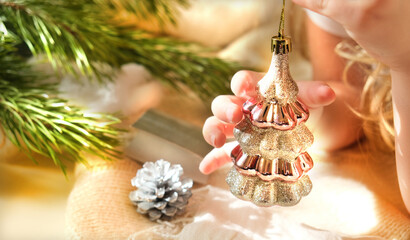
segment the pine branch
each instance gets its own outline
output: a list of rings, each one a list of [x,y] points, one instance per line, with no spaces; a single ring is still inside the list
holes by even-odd
[[[136,0],[132,1],[128,0],[101,0],[98,2],[104,6],[108,6],[116,11],[121,10],[125,10],[136,15],[139,19],[150,20],[157,20],[160,25],[170,22],[170,23],[175,24],[175,17],[178,13],[177,6],[184,7],[189,7],[188,0],[152,0],[148,1],[140,0]]]
[[[77,161],[84,161],[83,153],[87,152],[105,158],[116,157],[119,153],[114,148],[119,145],[118,135],[121,130],[113,127],[119,120],[109,115],[97,115],[83,114],[83,109],[68,104],[66,100],[59,98],[54,85],[43,85],[39,84],[44,76],[32,70],[17,53],[14,46],[21,40],[33,54],[45,54],[58,73],[88,76],[91,79],[103,80],[113,76],[115,72],[106,69],[118,69],[121,65],[132,62],[144,65],[154,75],[160,80],[177,88],[183,84],[194,90],[202,99],[208,99],[213,96],[229,92],[229,79],[239,66],[214,57],[202,56],[208,53],[199,45],[181,42],[174,39],[155,35],[116,23],[113,16],[121,6],[134,13],[141,19],[154,19],[160,23],[174,22],[177,7],[186,4],[187,0],[111,0],[91,0],[0,0],[0,126],[10,140],[29,154],[35,152],[49,157],[64,170],[62,159]],[[111,68],[103,68],[107,64]]]
[[[198,45],[190,44],[184,44],[169,38],[160,38],[160,37],[149,39],[143,37],[139,38],[133,38],[136,39],[131,42],[129,48],[122,50],[131,54],[130,59],[133,55],[138,57],[138,63],[143,65],[154,75],[165,83],[169,83],[178,88],[177,82],[182,83],[187,86],[199,95],[203,99],[208,99],[222,94],[226,94],[230,92],[229,81],[232,74],[241,68],[237,64],[224,61],[215,57],[203,57],[197,54],[194,49],[200,48]],[[148,55],[152,57],[144,57]]]
[[[81,108],[69,105],[67,101],[56,96],[57,92],[54,85],[39,85],[34,83],[41,81],[39,74],[32,71],[22,58],[16,57],[14,43],[11,39],[0,34],[0,126],[13,143],[25,151],[30,156],[34,152],[50,158],[65,172],[63,160],[74,161],[85,161],[83,154],[87,152],[105,159],[116,158],[120,153],[114,148],[120,145],[118,138],[120,130],[112,125],[119,123],[119,119],[105,114],[84,114]]]
[[[68,1],[60,0],[56,1],[40,0],[19,0],[0,3],[0,9],[7,20],[6,24],[11,25],[8,31],[14,31],[27,45],[34,54],[45,53],[56,68],[63,68],[67,72],[73,74],[82,74],[90,77],[95,74],[100,80],[104,76],[111,76],[113,72],[105,72],[100,66],[105,64],[117,68],[124,64],[131,62],[142,64],[161,80],[175,87],[180,83],[187,85],[204,99],[229,92],[229,79],[234,72],[240,68],[236,65],[216,58],[200,56],[204,49],[196,45],[184,43],[165,37],[158,37],[146,32],[136,30],[130,27],[115,24],[111,17],[105,13],[112,11],[109,5],[100,4],[109,0],[72,0]],[[150,14],[161,16],[160,11],[167,17],[159,17],[163,19],[173,19],[171,8],[165,0],[141,0],[129,2],[136,2],[133,8],[142,16]],[[186,3],[181,0],[172,0],[171,4]],[[76,72],[77,66],[81,73]],[[117,0],[122,3],[126,0]],[[11,6],[10,2],[16,4]]]
[[[33,54],[46,54],[49,60],[55,69],[64,69],[67,73],[78,75],[77,68],[81,74],[91,78],[95,74],[101,79],[102,75],[112,75],[97,70],[97,63],[91,62],[92,60],[96,61],[108,58],[104,52],[110,46],[101,47],[104,40],[108,40],[107,44],[114,40],[110,37],[116,34],[115,29],[106,24],[106,20],[100,16],[103,14],[98,12],[100,10],[94,2],[85,0],[84,1],[74,0],[70,1],[60,0],[51,1],[47,0],[23,0],[19,1],[7,1],[0,3],[2,16],[1,21],[9,28],[9,32],[14,32],[28,47]],[[112,67],[119,67],[118,63]],[[115,64],[114,60],[109,63]]]

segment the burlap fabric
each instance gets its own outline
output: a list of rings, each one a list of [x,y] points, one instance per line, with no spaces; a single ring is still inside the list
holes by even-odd
[[[129,200],[126,193],[131,191],[130,179],[134,176],[136,172],[140,167],[137,163],[126,159],[121,160],[109,163],[98,160],[91,160],[87,170],[84,166],[78,165],[76,169],[76,175],[78,177],[68,200],[66,219],[66,235],[67,239],[124,239],[133,232],[152,226],[151,222],[133,211],[133,206]]]

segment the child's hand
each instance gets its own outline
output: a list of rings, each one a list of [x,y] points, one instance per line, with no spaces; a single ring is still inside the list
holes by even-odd
[[[323,15],[327,16],[343,25],[351,37],[367,51],[371,55],[388,66],[393,70],[400,71],[407,71],[410,64],[410,1],[406,0],[292,0],[297,4]]]
[[[212,111],[214,115],[206,120],[203,129],[203,134],[206,141],[216,148],[207,155],[200,164],[200,169],[203,173],[208,174],[212,172],[226,163],[231,161],[229,155],[230,153],[221,147],[225,144],[227,138],[232,138],[235,125],[243,119],[242,107],[243,103],[249,98],[256,95],[255,88],[258,81],[263,77],[262,73],[247,71],[240,71],[232,78],[231,89],[236,96],[225,95],[216,97],[212,104]],[[309,122],[320,117],[323,107],[332,103],[335,99],[335,93],[328,85],[318,81],[312,82],[298,82],[299,90],[299,97],[303,103],[312,109]]]

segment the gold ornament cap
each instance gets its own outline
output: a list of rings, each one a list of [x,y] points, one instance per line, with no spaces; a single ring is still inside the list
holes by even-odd
[[[287,37],[279,36],[273,36],[271,40],[271,50],[273,54],[288,54],[292,49],[291,38]]]

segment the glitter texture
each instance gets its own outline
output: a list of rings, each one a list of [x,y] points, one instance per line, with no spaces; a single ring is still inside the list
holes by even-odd
[[[283,131],[272,128],[260,128],[253,125],[248,117],[246,117],[234,128],[234,136],[241,146],[244,152],[250,155],[260,155],[264,158],[269,159],[280,157],[292,162],[296,157],[307,149],[313,142],[313,135],[306,126],[302,124],[289,131]]]
[[[289,67],[289,58],[288,54],[274,54],[272,60],[271,66],[269,70],[269,78],[264,78],[259,81],[257,85],[258,91],[263,99],[267,102],[277,102],[281,105],[285,105],[287,103],[296,102],[297,98],[298,91],[298,87],[296,83],[293,79],[290,74]]]
[[[256,88],[258,97],[247,100],[242,108],[245,118],[234,128],[234,136],[240,144],[232,150],[231,156],[234,166],[229,173],[226,179],[232,193],[238,198],[252,202],[257,205],[266,207],[275,205],[286,206],[292,206],[298,203],[302,197],[308,195],[312,187],[312,183],[306,174],[313,166],[313,162],[306,150],[313,142],[313,135],[304,124],[309,116],[309,111],[303,104],[297,100],[298,88],[296,82],[292,79],[289,70],[288,54],[273,54],[271,66],[267,74],[259,82]]]
[[[229,172],[226,178],[226,181],[230,187],[231,193],[238,198],[252,202],[258,206],[267,207],[275,205],[286,206],[291,206],[295,205],[300,201],[302,197],[308,195],[313,187],[309,177],[305,175],[296,182],[274,181],[264,181],[258,177],[254,176],[246,176],[239,173],[234,165]]]

